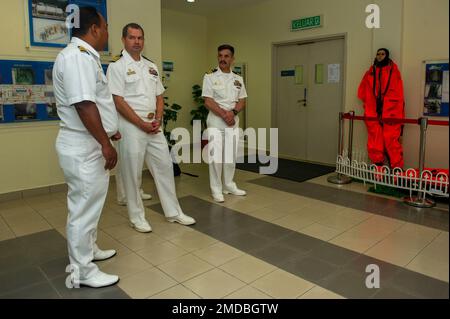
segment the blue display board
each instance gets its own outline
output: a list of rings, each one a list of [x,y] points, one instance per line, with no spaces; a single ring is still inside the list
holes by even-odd
[[[0,60],[0,123],[28,122],[33,121],[50,121],[59,120],[57,113],[56,104],[53,92],[53,81],[52,76],[53,62],[35,61]],[[19,94],[23,93],[26,95],[34,90],[39,92],[42,97],[41,102],[27,102],[7,103],[11,99],[6,99],[7,91]],[[105,72],[109,65],[102,65]]]
[[[67,6],[72,5],[78,5],[79,7],[88,6],[94,6],[103,16],[107,21],[107,11],[106,0],[28,0],[28,4],[30,36],[30,43],[32,46],[49,47],[64,47],[69,43],[71,35],[69,30],[66,26],[66,19],[68,15],[66,11]]]
[[[425,81],[424,104],[424,115],[428,116],[449,117],[449,62],[436,61],[434,62],[425,62]]]
[[[44,85],[52,86],[52,74],[53,62],[20,61],[10,60],[0,60],[0,85],[15,85],[21,88],[23,87],[27,88],[33,85],[46,86]],[[0,122],[5,123],[12,122],[58,120],[55,103],[50,101],[52,100],[52,90],[48,97],[49,103],[30,103],[8,104],[0,105]],[[0,101],[3,104],[3,96]]]

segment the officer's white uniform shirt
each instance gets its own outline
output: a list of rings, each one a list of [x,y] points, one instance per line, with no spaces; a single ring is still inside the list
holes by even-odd
[[[140,117],[148,120],[149,113],[155,113],[156,109],[156,97],[164,93],[164,87],[159,76],[158,68],[154,63],[141,56],[139,61],[135,61],[126,50],[123,50],[121,58],[117,61],[110,64],[107,73],[110,89],[112,94],[122,97],[136,113]]]
[[[202,96],[214,99],[216,103],[218,103],[220,107],[228,111],[233,110],[238,101],[247,97],[246,89],[243,80],[241,76],[232,72],[228,73],[223,73],[219,67],[218,67],[216,71],[210,74],[206,74],[204,77],[203,84]]]
[[[95,103],[99,111],[102,123],[106,133],[110,136],[114,135],[118,130],[118,115],[108,86],[107,79],[102,68],[99,53],[91,46],[86,42],[78,38],[73,37],[69,45],[59,53],[56,59],[53,70],[53,83],[58,115],[61,119],[60,126],[70,130],[84,133],[88,132],[81,120],[74,106],[74,104],[84,101],[90,101]]]

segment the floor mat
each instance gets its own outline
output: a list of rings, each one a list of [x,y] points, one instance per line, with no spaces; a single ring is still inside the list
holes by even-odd
[[[284,179],[286,179],[298,182],[302,182],[324,175],[334,172],[336,168],[332,166],[323,165],[291,160],[279,158],[278,161],[278,169],[275,174],[271,175],[272,176]],[[245,158],[245,163],[238,163],[236,166],[237,169],[249,171],[253,172],[258,173],[261,166],[268,166],[267,164],[255,163],[248,163],[248,158]]]

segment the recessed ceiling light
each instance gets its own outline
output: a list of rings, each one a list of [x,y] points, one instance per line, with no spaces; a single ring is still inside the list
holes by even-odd
[[[196,2],[194,1],[196,0],[187,0],[187,2],[192,3]]]

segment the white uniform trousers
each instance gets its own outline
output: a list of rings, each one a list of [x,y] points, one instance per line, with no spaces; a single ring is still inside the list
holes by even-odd
[[[119,125],[122,138],[119,142],[119,162],[127,201],[127,205],[130,221],[134,223],[141,221],[145,219],[145,212],[140,193],[142,170],[144,159],[154,179],[157,190],[164,213],[166,217],[173,217],[179,215],[182,211],[176,195],[175,184],[173,172],[173,165],[166,139],[162,132],[155,135],[150,135],[144,132],[126,120],[121,118],[119,121]]]
[[[127,200],[124,186],[123,181],[122,173],[121,172],[120,165],[117,165],[116,170],[115,178],[116,184],[117,202],[126,202]],[[139,175],[139,183],[141,189],[142,187],[142,175],[143,174]],[[120,158],[119,150],[118,146],[118,142],[116,142],[115,145],[118,154],[118,158]]]
[[[99,271],[97,266],[92,261],[94,257],[94,251],[99,250],[96,244],[97,236],[97,227],[106,198],[109,182],[109,172],[104,169],[105,162],[99,143],[89,134],[61,129],[58,135],[56,143],[56,149],[68,188],[68,205],[67,238],[70,263],[79,272],[80,280],[89,279]]]
[[[237,186],[234,179],[239,138],[239,119],[236,115],[235,120],[236,123],[234,127],[229,129],[224,121],[211,112],[210,112],[207,119],[208,133],[209,175],[211,192],[214,194],[222,194],[223,189],[222,182],[222,170],[223,172],[223,184],[226,189],[233,190],[237,188]],[[225,145],[225,140],[231,141],[233,144]],[[215,135],[219,133],[220,137]],[[213,133],[215,130],[216,134]]]

